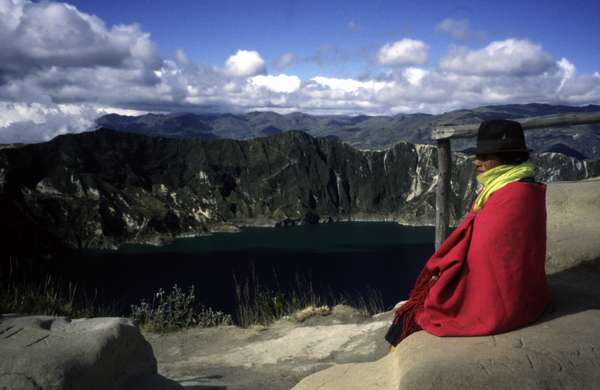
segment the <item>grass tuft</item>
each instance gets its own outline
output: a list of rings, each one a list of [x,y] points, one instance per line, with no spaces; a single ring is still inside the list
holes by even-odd
[[[152,303],[148,303],[143,299],[139,305],[131,305],[130,316],[134,322],[147,331],[161,333],[198,326],[203,327],[211,327],[223,325],[228,325],[232,323],[231,316],[196,303],[196,299],[193,285],[189,287],[187,292],[175,284],[168,293],[162,289],[153,295]]]
[[[116,310],[116,305],[100,305],[96,304],[97,291],[91,296],[79,291],[78,286],[71,282],[65,283],[49,275],[40,281],[31,281],[21,282],[14,280],[7,280],[0,289],[0,313],[11,313],[34,314],[71,317],[76,318],[101,316],[114,314]]]

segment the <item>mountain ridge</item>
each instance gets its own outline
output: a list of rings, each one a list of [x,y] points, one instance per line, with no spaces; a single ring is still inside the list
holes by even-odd
[[[114,248],[126,242],[166,242],[178,237],[235,229],[247,225],[269,226],[354,220],[385,220],[407,224],[426,225],[434,222],[437,154],[434,146],[401,141],[385,151],[359,150],[330,137],[314,137],[302,131],[292,131],[249,140],[214,139],[210,140],[157,137],[101,129],[95,132],[62,135],[48,142],[0,150],[0,207],[9,217],[0,220],[0,234],[7,248],[30,248],[33,236],[37,245],[52,243],[73,248]],[[577,180],[600,175],[600,160],[579,160],[557,153],[533,155],[533,160],[540,168],[537,176],[540,181]],[[453,152],[452,186],[450,215],[453,222],[462,217],[472,202],[476,187],[470,156]]]
[[[431,144],[431,130],[433,126],[441,124],[459,124],[476,123],[483,120],[503,118],[508,119],[554,114],[566,112],[587,112],[600,111],[600,106],[590,105],[581,107],[559,106],[535,103],[520,105],[499,105],[457,110],[438,115],[418,113],[387,116],[377,116],[359,115],[355,116],[337,115],[326,115],[318,116],[297,112],[286,114],[253,111],[245,114],[202,114],[180,113],[159,115],[149,114],[137,117],[122,117],[115,114],[110,114],[97,119],[97,125],[122,131],[155,136],[208,139],[221,138],[245,140],[293,130],[302,130],[316,137],[332,136],[358,149],[372,150],[387,149],[402,140],[414,143]],[[600,124],[540,129],[525,132],[529,147],[536,151],[551,150],[555,144],[561,143],[567,148],[574,151],[571,155],[586,158],[600,158]],[[475,144],[473,139],[453,139],[453,150],[468,150]]]

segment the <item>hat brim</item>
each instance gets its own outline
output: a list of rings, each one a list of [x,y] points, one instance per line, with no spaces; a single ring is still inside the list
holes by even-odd
[[[472,154],[500,154],[510,152],[533,152],[533,149],[522,148],[512,149],[503,149],[491,148],[479,147],[474,149],[471,153]]]

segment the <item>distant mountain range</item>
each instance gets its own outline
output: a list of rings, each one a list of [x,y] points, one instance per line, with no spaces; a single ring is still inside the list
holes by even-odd
[[[432,127],[437,124],[463,124],[474,123],[489,119],[505,118],[510,119],[570,112],[589,112],[600,111],[600,105],[590,105],[583,107],[561,106],[534,103],[522,105],[509,105],[485,106],[469,110],[459,110],[437,115],[424,114],[420,113],[389,116],[342,116],[338,115],[324,116],[316,116],[297,112],[283,115],[272,112],[252,112],[244,114],[194,114],[188,113],[166,114],[148,114],[136,117],[108,114],[97,119],[97,126],[131,133],[174,138],[226,139],[244,140],[274,135],[292,130],[301,130],[315,137],[327,137],[341,141],[359,149],[387,149],[401,141],[406,141],[419,144],[429,144]],[[600,158],[600,124],[544,129],[539,129],[526,132],[529,147],[538,152],[556,151],[578,159]],[[473,139],[452,140],[453,151],[469,151],[474,145]]]

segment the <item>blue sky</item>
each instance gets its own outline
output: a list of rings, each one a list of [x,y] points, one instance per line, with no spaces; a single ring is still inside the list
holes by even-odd
[[[220,66],[237,49],[257,50],[266,59],[275,59],[286,52],[295,52],[304,57],[312,56],[322,47],[335,47],[360,57],[361,50],[373,50],[386,42],[408,37],[429,42],[433,57],[441,56],[455,41],[479,48],[491,41],[512,38],[526,39],[540,44],[548,51],[567,58],[576,64],[582,72],[600,71],[600,48],[596,38],[600,32],[597,17],[600,13],[600,1],[499,1],[493,2],[471,1],[285,1],[220,1],[191,0],[161,1],[132,0],[126,1],[70,1],[81,11],[99,16],[109,25],[139,23],[144,31],[148,31],[165,56],[174,56],[177,49],[183,49],[192,61]],[[457,40],[435,29],[438,23],[449,18],[468,22],[472,36]],[[345,65],[349,72],[367,66],[355,57],[353,66]],[[315,76],[318,70],[306,71],[299,69],[303,76]]]
[[[18,0],[0,0],[0,142],[27,142],[45,140],[62,133],[81,131],[93,126],[93,118],[108,112],[139,114],[147,112],[242,112],[265,109],[282,113],[300,111],[316,114],[351,114],[390,115],[415,112],[439,113],[484,105],[538,102],[571,105],[600,104],[600,26],[595,19],[600,13],[599,1],[512,1],[492,2],[470,1],[227,1],[185,0],[73,1],[61,2]]]

